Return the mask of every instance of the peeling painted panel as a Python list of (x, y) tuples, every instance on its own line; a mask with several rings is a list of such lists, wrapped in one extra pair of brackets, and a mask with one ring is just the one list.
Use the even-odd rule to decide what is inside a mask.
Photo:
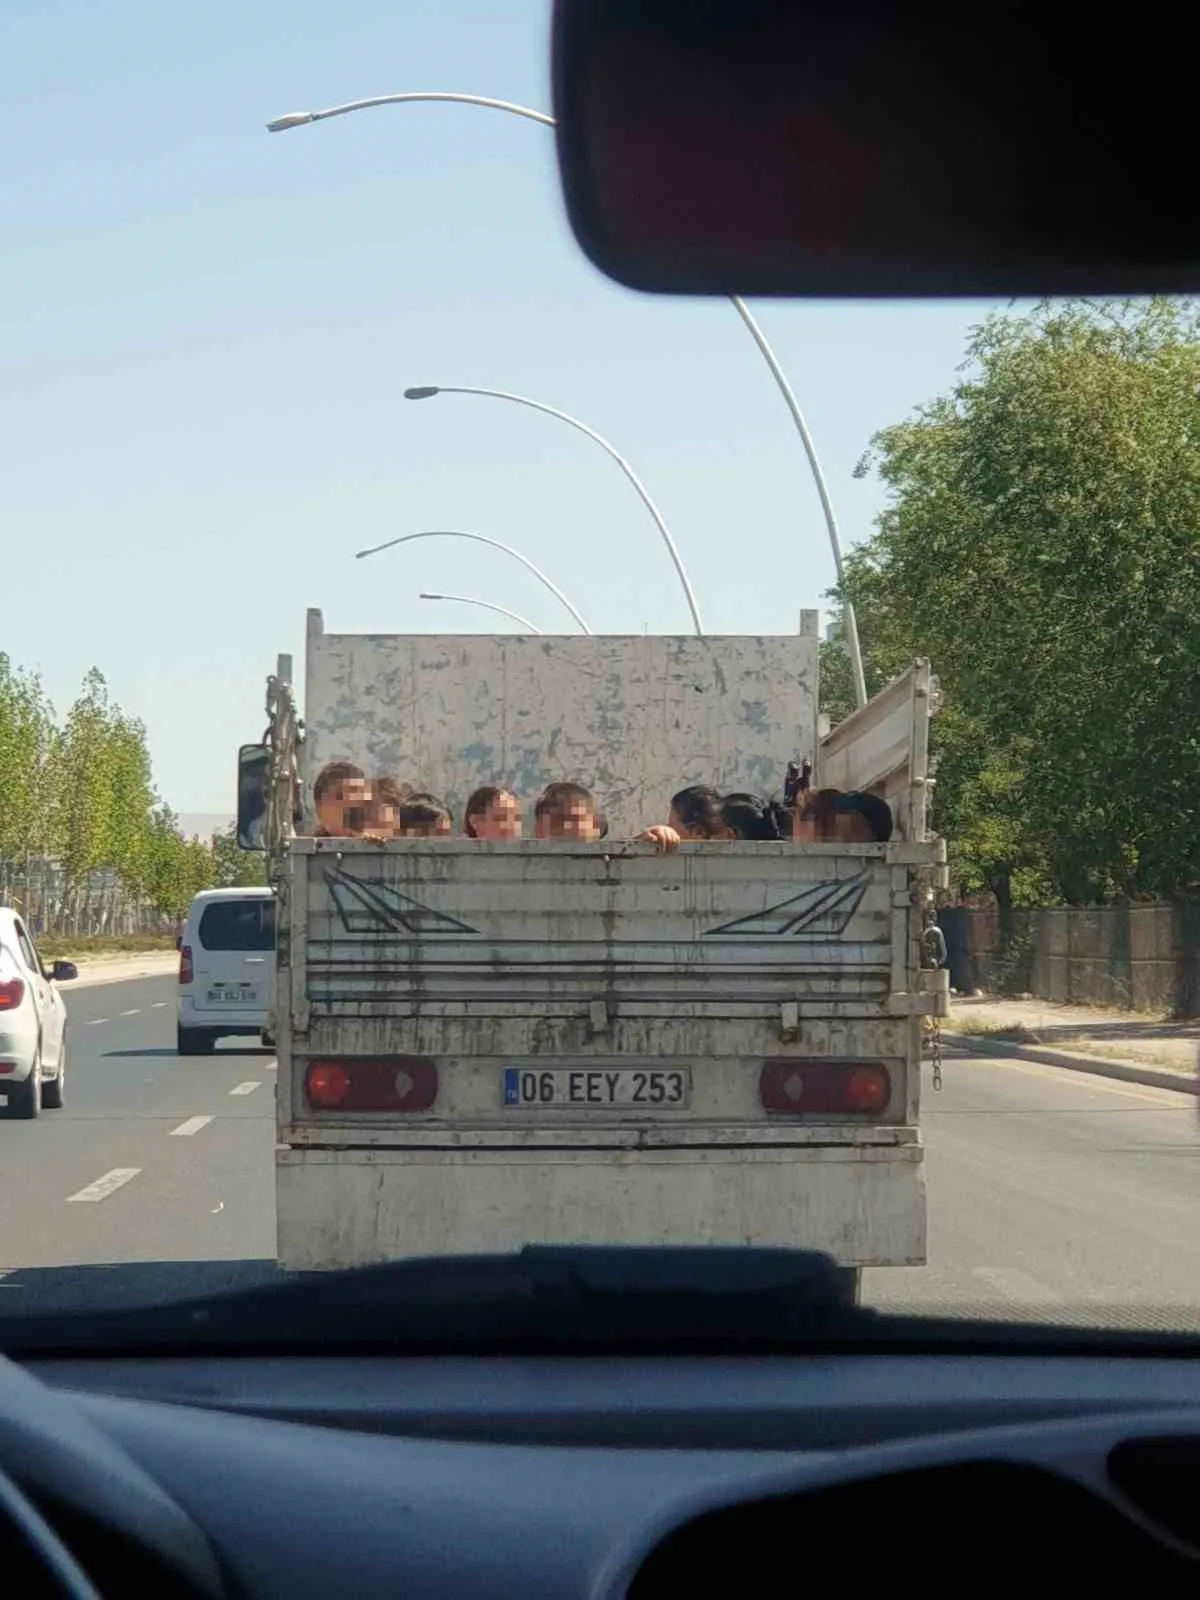
[(912, 842), (926, 839), (929, 722), (934, 708), (933, 678), (928, 661), (916, 662), (821, 740), (818, 764), (820, 786), (845, 790), (873, 790), (889, 803), (901, 835)]
[(816, 636), (724, 637), (337, 635), (310, 623), (305, 701), (304, 777), (307, 785), (329, 760), (352, 760), (374, 775), (385, 773), (438, 793), (459, 817), (469, 793), (481, 783), (502, 783), (531, 804), (548, 782), (580, 781), (593, 790), (615, 836), (626, 835), (665, 818), (671, 794), (690, 782), (768, 793), (781, 792), (786, 762), (816, 750), (817, 642)]
[(514, 1152), (283, 1151), (278, 1163), (279, 1261), (286, 1270), (321, 1270), (422, 1255), (519, 1249), (528, 1244), (709, 1244), (799, 1247), (826, 1251), (845, 1266), (921, 1264), (926, 1259), (924, 1173), (918, 1148), (861, 1148), (799, 1152), (783, 1148), (746, 1150)]

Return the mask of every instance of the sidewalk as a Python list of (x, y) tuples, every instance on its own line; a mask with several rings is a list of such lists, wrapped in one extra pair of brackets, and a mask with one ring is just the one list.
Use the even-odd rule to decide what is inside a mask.
[(78, 977), (60, 986), (65, 995), (81, 987), (114, 982), (135, 980), (146, 977), (174, 976), (178, 970), (179, 956), (175, 950), (150, 951), (125, 955), (110, 955), (80, 956), (77, 961)]
[(949, 1018), (942, 1024), (945, 1041), (980, 1054), (1011, 1056), (1196, 1094), (1200, 1064), (1200, 1017), (1179, 1021), (1165, 1016), (1096, 1007), (1061, 1005), (1046, 1001), (961, 996), (951, 998)]

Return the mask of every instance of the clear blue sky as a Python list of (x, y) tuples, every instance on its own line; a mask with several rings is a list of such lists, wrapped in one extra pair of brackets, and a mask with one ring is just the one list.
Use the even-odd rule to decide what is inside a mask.
[[(563, 220), (550, 134), (529, 123), (463, 107), (384, 108), (271, 137), (263, 129), (269, 116), (402, 89), (457, 89), (549, 107), (545, 0), (297, 0), (184, 7), (141, 0), (5, 0), (0, 19), (0, 87), (5, 135), (0, 180), (0, 490), (5, 536), (0, 648), (40, 672), (61, 706), (93, 663), (106, 674), (116, 699), (147, 723), (159, 789), (178, 810), (232, 813), (234, 747), (261, 733), (263, 680), (281, 649), (301, 653), (305, 607), (320, 605), (333, 631), (489, 631), (488, 613), (418, 601), (421, 588), (475, 594), (524, 613), (548, 631), (570, 623), (525, 572), (500, 554), (439, 540), (356, 564), (354, 549), (424, 527), (468, 528), (519, 545), (570, 593), (596, 631), (688, 631), (683, 595), (650, 521), (617, 470), (582, 437), (521, 409), (464, 397), (405, 404), (406, 384), (457, 383), (514, 389), (577, 414), (614, 440), (646, 479), (681, 547), (710, 632), (788, 632), (832, 583), (832, 565), (817, 499), (794, 431), (758, 353), (727, 303), (639, 298), (602, 279), (580, 256)], [(882, 501), (878, 483), (851, 479), (869, 437), (951, 383), (980, 304), (909, 306), (764, 303), (755, 307), (806, 408), (848, 542), (866, 536)]]

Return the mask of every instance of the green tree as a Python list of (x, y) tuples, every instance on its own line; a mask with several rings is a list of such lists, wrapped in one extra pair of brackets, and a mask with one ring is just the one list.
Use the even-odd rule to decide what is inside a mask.
[(8, 656), (0, 652), (0, 794), (0, 894), (11, 895), (14, 875), (18, 869), (27, 895), (30, 861), (43, 850), (47, 831), (47, 770), (55, 733), (53, 713), (38, 678), (14, 668)]
[(177, 919), (183, 916), (194, 895), (202, 889), (217, 886), (217, 872), (212, 850), (201, 841), (185, 839), (180, 832), (177, 818), (168, 806), (160, 802), (151, 811), (148, 823), (146, 893), (152, 907), (162, 917)]
[(105, 791), (102, 802), (108, 813), (108, 863), (116, 874), (123, 892), (136, 899), (144, 898), (147, 879), (149, 850), (149, 816), (154, 801), (150, 758), (143, 726), (114, 707), (110, 711), (107, 729), (107, 754), (104, 773)]
[(960, 885), (991, 888), (1003, 902), (1051, 895), (1077, 902), (1133, 894), (1168, 894), (1200, 879), (1197, 795), (1200, 790), (1200, 738), (1189, 715), (1200, 651), (1200, 323), (1191, 305), (1157, 300), (1124, 304), (1065, 303), (991, 318), (973, 334), (964, 375), (953, 391), (877, 437), (872, 453), (891, 496), (873, 538), (849, 557), (847, 581), (875, 676), (896, 670), (915, 654), (929, 655), (941, 679), (946, 708), (936, 725), (938, 827), (949, 839)]
[(197, 889), (213, 886), (221, 877), (212, 845), (182, 838), (175, 815), (155, 798), (145, 729), (113, 701), (101, 672), (92, 668), (60, 729), (37, 676), (22, 671), (0, 652), (0, 870), (0, 900), (18, 904), (38, 927), (53, 927), (66, 933), (99, 932), (146, 925), (146, 915), (179, 916)]
[(829, 718), (830, 727), (835, 727), (855, 710), (854, 684), (849, 659), (840, 639), (821, 640), (819, 647), (819, 711)]
[(111, 863), (113, 837), (110, 799), (112, 750), (109, 735), (110, 701), (103, 675), (95, 667), (86, 674), (80, 691), (54, 744), (48, 766), (51, 792), (49, 846), (64, 870), (66, 913), (86, 924), (90, 913), (92, 875)]
[(224, 830), (213, 834), (211, 842), (215, 887), (232, 887), (265, 885), (268, 881), (266, 855), (241, 850), (237, 844), (236, 824), (231, 824)]

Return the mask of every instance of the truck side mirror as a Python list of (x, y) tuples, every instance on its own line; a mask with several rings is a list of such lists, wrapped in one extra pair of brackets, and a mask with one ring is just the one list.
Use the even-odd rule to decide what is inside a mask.
[(271, 761), (271, 754), (268, 746), (261, 744), (240, 746), (238, 757), (237, 814), (237, 842), (240, 849), (247, 851), (264, 852), (266, 848), (264, 830)]

